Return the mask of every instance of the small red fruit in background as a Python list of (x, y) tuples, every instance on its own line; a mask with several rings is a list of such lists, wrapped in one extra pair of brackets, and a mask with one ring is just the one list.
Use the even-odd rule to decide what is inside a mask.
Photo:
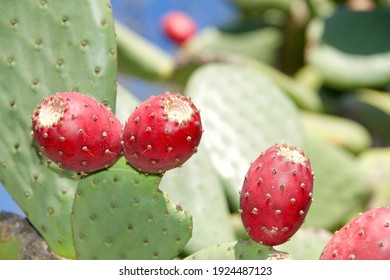
[(303, 151), (299, 151), (294, 147), (284, 144), (282, 145), (273, 145), (259, 156), (251, 165), (246, 175), (240, 195), (240, 209), (242, 222), (248, 234), (254, 241), (267, 246), (272, 246), (281, 244), (289, 240), (301, 226), (306, 216), (312, 201), (313, 191), (313, 175), (309, 160)]
[(190, 38), (197, 32), (197, 25), (195, 21), (190, 16), (185, 13), (178, 11), (171, 11), (164, 15), (162, 21), (162, 27), (165, 34), (169, 38), (174, 42), (180, 45), (187, 41)]
[(43, 99), (41, 103), (36, 108), (32, 117), (32, 127), (33, 135), (40, 148), (40, 153), (44, 155), (49, 159), (57, 164), (62, 168), (82, 173), (88, 173), (109, 167), (118, 160), (122, 153), (121, 140), (122, 126), (120, 122), (112, 112), (93, 98), (89, 96), (75, 92), (62, 92)]
[(195, 106), (190, 98), (178, 94), (168, 93), (151, 97), (139, 105), (130, 115), (124, 127), (123, 136), (123, 146), (124, 156), (131, 165), (140, 171), (148, 173), (162, 173), (170, 169), (180, 166), (192, 156), (197, 150), (203, 132), (199, 110)]

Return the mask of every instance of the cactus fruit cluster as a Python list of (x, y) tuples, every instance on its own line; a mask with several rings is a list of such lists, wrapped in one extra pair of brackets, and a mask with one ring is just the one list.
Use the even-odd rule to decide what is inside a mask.
[[(19, 206), (25, 217), (0, 211), (0, 259), (226, 259), (230, 260), (329, 259), (389, 259), (390, 229), (390, 190), (390, 134), (389, 61), (390, 55), (389, 12), (384, 1), (376, 1), (371, 10), (357, 12), (351, 7), (343, 7), (339, 1), (305, 1), (293, 7), (292, 1), (232, 1), (241, 14), (239, 21), (226, 29), (206, 28), (197, 31), (193, 22), (178, 26), (176, 14), (160, 23), (161, 38), (179, 52), (173, 56), (114, 19), (110, 0), (26, 1), (3, 1), (0, 13), (0, 183)], [(120, 83), (129, 76), (154, 85), (146, 95)]]
[[(78, 258), (85, 259), (161, 259), (172, 258), (180, 254), (191, 236), (192, 228), (192, 220), (190, 214), (171, 202), (158, 187), (161, 177), (150, 173), (162, 174), (166, 171), (180, 166), (196, 152), (203, 132), (199, 111), (190, 99), (178, 93), (174, 94), (166, 93), (151, 97), (134, 109), (123, 126), (119, 120), (110, 110), (90, 96), (76, 92), (63, 92), (44, 98), (34, 111), (31, 118), (34, 137), (41, 155), (56, 163), (59, 168), (78, 172), (83, 176), (78, 185), (72, 209), (72, 220), (74, 239)], [(110, 222), (119, 220), (124, 223), (122, 231), (113, 226), (111, 233), (107, 226)], [(106, 245), (106, 250), (95, 245), (100, 242)], [(123, 155), (132, 167), (122, 160), (116, 163)], [(144, 222), (149, 222), (150, 230)], [(103, 169), (110, 172), (97, 172)]]
[(151, 97), (135, 108), (123, 126), (117, 117), (110, 110), (90, 96), (75, 92), (63, 92), (44, 98), (35, 110), (31, 118), (32, 120), (33, 135), (38, 145), (40, 153), (55, 163), (61, 168), (85, 174), (110, 167), (124, 154), (125, 158), (134, 168), (146, 173), (161, 173), (180, 166), (190, 158), (196, 152), (202, 136), (203, 130), (199, 111), (190, 99), (179, 94), (167, 93)]

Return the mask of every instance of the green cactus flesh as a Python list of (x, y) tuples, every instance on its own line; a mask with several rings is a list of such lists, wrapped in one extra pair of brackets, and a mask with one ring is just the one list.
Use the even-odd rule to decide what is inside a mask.
[(238, 210), (238, 194), (251, 161), (270, 146), (276, 143), (287, 143), (303, 148), (303, 130), (297, 109), (291, 100), (267, 77), (255, 70), (226, 64), (209, 64), (198, 69), (189, 81), (186, 91), (186, 95), (191, 96), (201, 111), (203, 126), (205, 130), (202, 140), (215, 169), (223, 179), (230, 202), (234, 209)]
[(0, 11), (0, 111), (2, 136), (0, 140), (0, 181), (26, 214), (29, 220), (45, 239), (56, 254), (69, 258), (75, 257), (71, 228), (70, 213), (78, 178), (75, 174), (63, 171), (52, 165), (48, 167), (45, 159), (39, 155), (31, 135), (31, 115), (43, 96), (49, 96), (59, 91), (76, 90), (97, 97), (98, 100), (114, 109), (116, 73), (116, 47), (111, 7), (109, 1), (51, 1), (28, 0), (24, 1), (3, 1)]
[(123, 158), (108, 170), (87, 176), (80, 181), (75, 198), (72, 217), (76, 249), (79, 258), (84, 259), (171, 259), (180, 254), (191, 236), (192, 230), (192, 216), (177, 205), (171, 202), (164, 193), (158, 187), (161, 179), (161, 175), (148, 175), (140, 173), (126, 164)]

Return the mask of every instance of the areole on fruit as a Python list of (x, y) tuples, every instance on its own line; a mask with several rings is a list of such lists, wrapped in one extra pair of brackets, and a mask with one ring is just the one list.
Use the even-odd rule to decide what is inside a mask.
[(276, 155), (278, 155), (282, 156), (289, 161), (306, 166), (308, 160), (306, 156), (301, 152), (294, 148), (287, 145), (278, 145), (276, 151)]
[(167, 101), (165, 103), (164, 107), (164, 111), (167, 115), (168, 119), (171, 121), (178, 122), (180, 125), (181, 123), (190, 121), (191, 117), (195, 113), (191, 106), (191, 104), (189, 103), (178, 95), (175, 97), (168, 97)]
[(58, 124), (67, 108), (65, 104), (63, 103), (61, 98), (58, 98), (54, 97), (49, 100), (43, 104), (36, 110), (33, 118), (35, 118), (36, 124), (36, 129), (42, 127), (51, 127), (56, 124)]

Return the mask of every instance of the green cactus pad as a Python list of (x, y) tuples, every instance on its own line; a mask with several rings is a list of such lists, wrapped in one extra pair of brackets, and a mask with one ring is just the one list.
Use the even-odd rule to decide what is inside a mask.
[(203, 30), (186, 43), (182, 51), (187, 55), (203, 53), (207, 55), (214, 54), (236, 55), (238, 54), (246, 56), (256, 60), (271, 64), (275, 62), (276, 55), (281, 45), (282, 39), (282, 33), (277, 27), (266, 27), (238, 33), (219, 30), (215, 28), (207, 28)]
[(158, 187), (161, 179), (160, 175), (148, 175), (140, 173), (125, 163), (123, 158), (108, 170), (85, 177), (79, 183), (75, 198), (72, 218), (75, 243), (78, 257), (82, 259), (171, 259), (180, 254), (191, 236), (192, 230), (192, 216), (177, 205), (171, 202), (167, 197)]
[(288, 252), (290, 253), (292, 259), (297, 260), (317, 260), (323, 249), (326, 245), (328, 241), (332, 238), (333, 234), (326, 230), (321, 228), (307, 227), (301, 227), (296, 233), (289, 241), (281, 245), (275, 246), (275, 249)]
[(269, 79), (261, 73), (249, 68), (226, 64), (211, 64), (202, 67), (196, 71), (190, 80), (186, 89), (186, 95), (191, 96), (194, 102), (201, 111), (203, 126), (205, 131), (202, 140), (215, 169), (223, 179), (232, 208), (238, 210), (239, 192), (251, 161), (255, 160), (260, 153), (276, 143), (286, 143), (303, 148), (303, 137), (302, 128), (297, 108), (287, 96)]
[(365, 151), (359, 155), (358, 160), (360, 166), (366, 176), (367, 176), (368, 182), (372, 190), (372, 195), (368, 204), (366, 208), (370, 209), (387, 205), (390, 205), (390, 147), (385, 147), (381, 148), (377, 147), (376, 148), (372, 148)]
[(120, 71), (125, 73), (129, 73), (147, 80), (164, 80), (169, 78), (172, 74), (174, 65), (174, 61), (172, 57), (161, 49), (130, 29), (127, 28), (119, 22), (116, 22), (116, 27), (119, 62), (118, 66)]
[(247, 61), (248, 65), (261, 72), (262, 74), (267, 76), (290, 97), (299, 108), (306, 110), (320, 112), (324, 110), (322, 101), (318, 93), (307, 85), (299, 81), (292, 78), (271, 66), (257, 61)]
[(306, 145), (306, 154), (310, 157), (312, 169), (315, 175), (314, 186), (314, 200), (307, 215), (305, 225), (323, 228), (332, 231), (337, 230), (348, 221), (352, 217), (363, 210), (371, 192), (366, 177), (355, 158), (351, 154), (339, 147), (333, 145), (317, 137), (312, 136), (307, 138)]
[(24, 1), (3, 1), (0, 12), (0, 112), (2, 136), (0, 142), (0, 180), (25, 213), (29, 220), (45, 239), (56, 254), (69, 258), (75, 257), (71, 228), (70, 213), (78, 178), (73, 174), (59, 169), (55, 166), (47, 167), (45, 158), (39, 156), (31, 134), (31, 116), (35, 108), (41, 101), (42, 97), (51, 95), (59, 91), (76, 90), (97, 97), (98, 100), (114, 109), (115, 103), (116, 63), (116, 48), (111, 6), (109, 1), (75, 1), (51, 1), (28, 0)]
[(231, 226), (230, 217), (230, 212), (227, 205), (224, 190), (219, 177), (209, 159), (207, 152), (202, 143), (198, 148), (198, 152), (191, 157), (182, 167), (166, 172), (161, 181), (160, 187), (163, 191), (167, 192), (172, 199), (189, 211), (193, 217), (193, 232), (192, 237), (185, 249), (185, 254), (191, 254), (205, 247), (215, 244), (235, 240), (234, 232)]
[(237, 241), (234, 241), (213, 245), (203, 249), (185, 258), (185, 260), (263, 260), (290, 259), (289, 254), (284, 252), (278, 251), (270, 247), (261, 245), (250, 240), (241, 240)]
[(207, 53), (187, 54), (183, 52), (179, 58), (175, 66), (175, 71), (172, 78), (181, 84), (185, 84), (196, 69), (206, 64), (217, 63), (230, 63), (235, 68), (249, 67), (259, 72), (270, 79), (287, 94), (290, 99), (301, 109), (320, 112), (324, 110), (322, 101), (317, 91), (312, 89), (307, 85), (290, 77), (266, 63), (249, 58), (244, 56), (231, 53)]
[(269, 9), (278, 9), (288, 11), (290, 10), (292, 2), (294, 1), (290, 0), (232, 0), (233, 3), (242, 9), (247, 10), (254, 11), (252, 10), (263, 11)]
[(373, 134), (386, 143), (390, 143), (390, 130), (388, 129), (390, 125), (390, 96), (387, 92), (368, 89), (362, 89), (352, 94), (346, 95), (341, 99), (341, 111), (365, 125)]
[(322, 114), (302, 111), (301, 114), (301, 118), (304, 124), (305, 132), (321, 138), (326, 141), (342, 148), (355, 154), (358, 154), (372, 145), (372, 140), (369, 131), (361, 124), (350, 119), (340, 117), (333, 115)]
[(320, 41), (311, 52), (309, 59), (310, 63), (320, 70), (323, 74), (325, 79), (325, 83), (332, 87), (343, 89), (347, 89), (363, 87), (378, 87), (390, 85), (390, 34), (388, 26), (390, 26), (390, 13), (389, 9), (379, 7), (368, 11), (353, 11), (345, 6), (336, 10), (334, 14), (324, 20)]

